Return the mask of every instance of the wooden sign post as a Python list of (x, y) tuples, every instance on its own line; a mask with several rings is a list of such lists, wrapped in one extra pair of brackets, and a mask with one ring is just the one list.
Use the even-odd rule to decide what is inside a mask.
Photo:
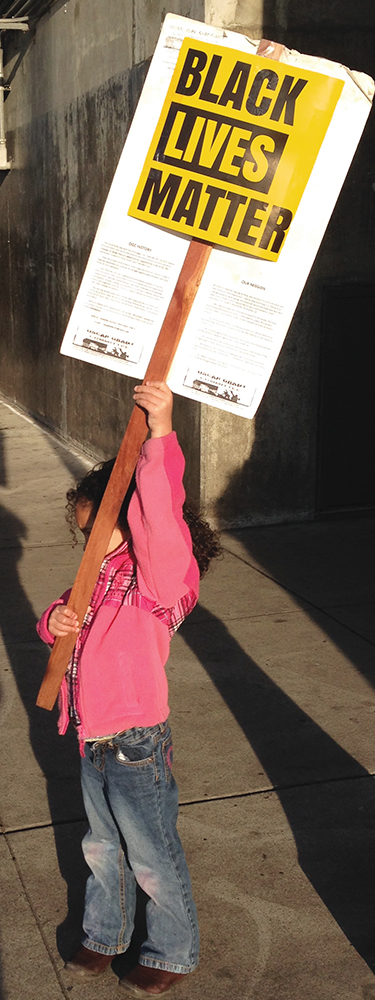
[[(121, 506), (138, 460), (140, 450), (148, 432), (145, 413), (135, 405), (128, 425), (107, 487), (97, 515), (67, 604), (76, 613), (81, 626), (114, 528), (116, 524)], [(143, 381), (165, 381), (166, 380), (209, 257), (213, 245), (192, 239)], [(66, 636), (56, 638), (37, 700), (37, 705), (48, 710), (53, 708), (76, 641), (76, 633), (70, 633)], [(279, 59), (282, 51), (282, 46), (263, 39), (259, 45), (257, 54), (268, 58)]]
[[(77, 614), (80, 627), (83, 622), (108, 544), (117, 521), (120, 509), (139, 457), (140, 450), (148, 432), (145, 413), (136, 405), (132, 413), (109, 481), (97, 515), (67, 605)], [(143, 381), (165, 381), (167, 376), (211, 251), (211, 245), (193, 240), (190, 245)], [(48, 710), (53, 708), (76, 641), (76, 633), (70, 633), (66, 636), (56, 638), (37, 700), (37, 705)]]

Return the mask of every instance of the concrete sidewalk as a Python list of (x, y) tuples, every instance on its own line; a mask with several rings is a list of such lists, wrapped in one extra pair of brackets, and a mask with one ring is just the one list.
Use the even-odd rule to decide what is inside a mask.
[[(175, 990), (182, 1000), (375, 1000), (375, 819), (374, 520), (365, 518), (233, 532), (224, 535), (225, 555), (203, 581), (200, 604), (174, 639), (168, 669), (176, 758), (175, 771), (180, 790), (180, 830), (190, 866), (202, 932), (201, 966)], [(1, 704), (1, 758), (3, 763), (0, 842), (2, 899), (0, 922), (2, 995), (5, 1000), (54, 1000), (75, 996), (76, 1000), (106, 1000), (119, 995), (118, 978), (130, 957), (119, 958), (102, 978), (79, 984), (64, 968), (64, 960), (78, 944), (85, 873), (79, 845), (86, 824), (80, 795), (78, 753), (74, 734), (57, 737), (55, 716), (34, 707), (48, 654), (35, 634), (35, 622), (46, 605), (74, 580), (82, 549), (73, 549), (64, 519), (64, 491), (89, 463), (5, 404), (0, 404)]]

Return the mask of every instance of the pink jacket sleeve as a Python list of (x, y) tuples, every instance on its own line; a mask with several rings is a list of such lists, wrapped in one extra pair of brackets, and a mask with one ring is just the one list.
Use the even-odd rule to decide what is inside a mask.
[(192, 544), (189, 530), (183, 518), (182, 507), (185, 497), (182, 480), (185, 463), (175, 432), (164, 437), (148, 439), (142, 448), (136, 471), (137, 488), (129, 505), (128, 519), (137, 567), (137, 582), (141, 593), (159, 603), (162, 607), (171, 608), (191, 588), (198, 597), (199, 585), (199, 570), (192, 553)]
[(48, 631), (48, 622), (50, 615), (56, 606), (67, 603), (71, 592), (71, 587), (58, 599), (53, 602), (43, 613), (36, 626), (37, 632), (42, 641), (52, 646), (56, 638)]

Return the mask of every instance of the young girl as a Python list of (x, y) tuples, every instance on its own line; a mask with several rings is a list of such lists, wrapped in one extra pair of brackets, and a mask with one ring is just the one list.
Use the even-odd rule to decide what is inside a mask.
[[(134, 399), (146, 412), (151, 435), (143, 446), (135, 474), (124, 501), (81, 630), (75, 613), (66, 606), (69, 590), (45, 611), (37, 627), (40, 637), (48, 644), (72, 631), (78, 633), (75, 648), (60, 693), (59, 731), (64, 734), (71, 719), (78, 732), (82, 757), (81, 781), (89, 829), (83, 840), (83, 853), (92, 873), (87, 881), (83, 927), (83, 943), (65, 967), (81, 976), (103, 973), (115, 955), (126, 952), (133, 930), (137, 882), (149, 897), (146, 909), (147, 939), (142, 946), (138, 965), (120, 981), (130, 994), (140, 997), (163, 994), (198, 964), (199, 934), (188, 869), (177, 830), (178, 792), (171, 772), (172, 748), (165, 667), (171, 637), (197, 602), (200, 572), (193, 552), (188, 520), (197, 539), (197, 554), (202, 572), (219, 549), (217, 538), (205, 522), (183, 513), (184, 491), (182, 483), (184, 459), (172, 426), (172, 395), (166, 383), (152, 382), (135, 388)], [(113, 460), (89, 472), (76, 489), (68, 490), (68, 511), (87, 541), (113, 466)]]

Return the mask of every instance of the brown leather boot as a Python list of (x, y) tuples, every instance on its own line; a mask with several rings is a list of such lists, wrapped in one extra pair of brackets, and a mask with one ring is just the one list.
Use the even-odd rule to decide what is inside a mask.
[(185, 978), (185, 974), (179, 974), (139, 964), (133, 968), (129, 974), (120, 980), (120, 985), (127, 989), (129, 994), (141, 999), (150, 996), (156, 996), (167, 993), (179, 980)]
[(65, 963), (65, 968), (80, 977), (90, 977), (99, 975), (105, 972), (115, 956), (113, 955), (107, 955), (92, 951), (81, 945), (70, 960)]

